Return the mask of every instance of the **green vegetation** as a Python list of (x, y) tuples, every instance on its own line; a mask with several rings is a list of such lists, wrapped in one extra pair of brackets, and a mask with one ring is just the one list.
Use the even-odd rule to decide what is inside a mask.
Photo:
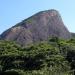
[(33, 18), (30, 18), (26, 20), (27, 21), (25, 22), (30, 24), (34, 21)]
[(66, 40), (60, 39), (56, 37), (52, 37), (54, 38), (50, 38), (48, 42), (43, 42), (33, 45), (26, 47), (22, 47), (19, 45), (18, 45), (14, 42), (9, 41), (5, 41), (1, 40), (0, 43), (0, 75), (4, 75), (2, 74), (7, 75), (74, 75), (75, 65), (75, 39)]

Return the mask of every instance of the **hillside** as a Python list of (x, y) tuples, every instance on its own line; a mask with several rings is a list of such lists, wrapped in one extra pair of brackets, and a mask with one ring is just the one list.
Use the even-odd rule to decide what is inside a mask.
[(75, 39), (67, 40), (58, 39), (57, 37), (53, 37), (55, 38), (50, 38), (48, 42), (44, 42), (38, 43), (37, 44), (26, 47), (21, 47), (17, 44), (15, 42), (7, 41), (0, 41), (0, 75), (75, 75), (75, 71), (74, 73), (75, 69)]
[(26, 45), (42, 41), (47, 41), (49, 37), (53, 37), (51, 36), (55, 37), (54, 36), (65, 39), (69, 39), (71, 36), (70, 32), (68, 30), (65, 26), (59, 13), (57, 10), (51, 9), (53, 10), (50, 10), (42, 11), (32, 16), (27, 19), (24, 20), (16, 25), (9, 29), (2, 33), (4, 34), (1, 34), (1, 39), (15, 41), (21, 45), (23, 46)]

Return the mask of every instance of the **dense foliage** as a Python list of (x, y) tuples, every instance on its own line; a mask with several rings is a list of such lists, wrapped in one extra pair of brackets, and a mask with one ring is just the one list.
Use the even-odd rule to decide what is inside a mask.
[(22, 46), (18, 45), (14, 42), (9, 41), (5, 41), (1, 40), (0, 43), (0, 75), (2, 74), (3, 75), (3, 74), (6, 75), (74, 75), (75, 63), (75, 39), (65, 40), (59, 39), (56, 37), (52, 38), (50, 38), (48, 42), (41, 42), (37, 44), (25, 47), (20, 47)]

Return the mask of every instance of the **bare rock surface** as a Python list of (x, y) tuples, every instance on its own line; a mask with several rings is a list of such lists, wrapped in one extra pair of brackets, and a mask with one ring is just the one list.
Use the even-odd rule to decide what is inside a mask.
[(42, 11), (24, 20), (11, 28), (2, 33), (0, 37), (1, 39), (6, 40), (16, 41), (18, 43), (22, 45), (25, 45), (37, 42), (44, 41), (48, 40), (48, 38), (54, 36), (65, 39), (69, 39), (71, 36), (70, 32), (68, 30), (65, 26), (59, 13), (57, 10), (51, 9), (53, 10), (50, 10)]

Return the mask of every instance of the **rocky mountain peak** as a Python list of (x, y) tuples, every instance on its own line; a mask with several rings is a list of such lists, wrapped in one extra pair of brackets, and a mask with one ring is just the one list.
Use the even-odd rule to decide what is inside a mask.
[(50, 10), (42, 11), (24, 20), (16, 25), (9, 29), (2, 33), (4, 34), (1, 35), (1, 39), (10, 40), (15, 41), (20, 44), (23, 45), (25, 45), (37, 42), (44, 41), (48, 40), (48, 38), (53, 36), (54, 38), (54, 36), (65, 39), (69, 39), (71, 36), (70, 32), (68, 30), (65, 26), (59, 13), (57, 10), (52, 9)]

